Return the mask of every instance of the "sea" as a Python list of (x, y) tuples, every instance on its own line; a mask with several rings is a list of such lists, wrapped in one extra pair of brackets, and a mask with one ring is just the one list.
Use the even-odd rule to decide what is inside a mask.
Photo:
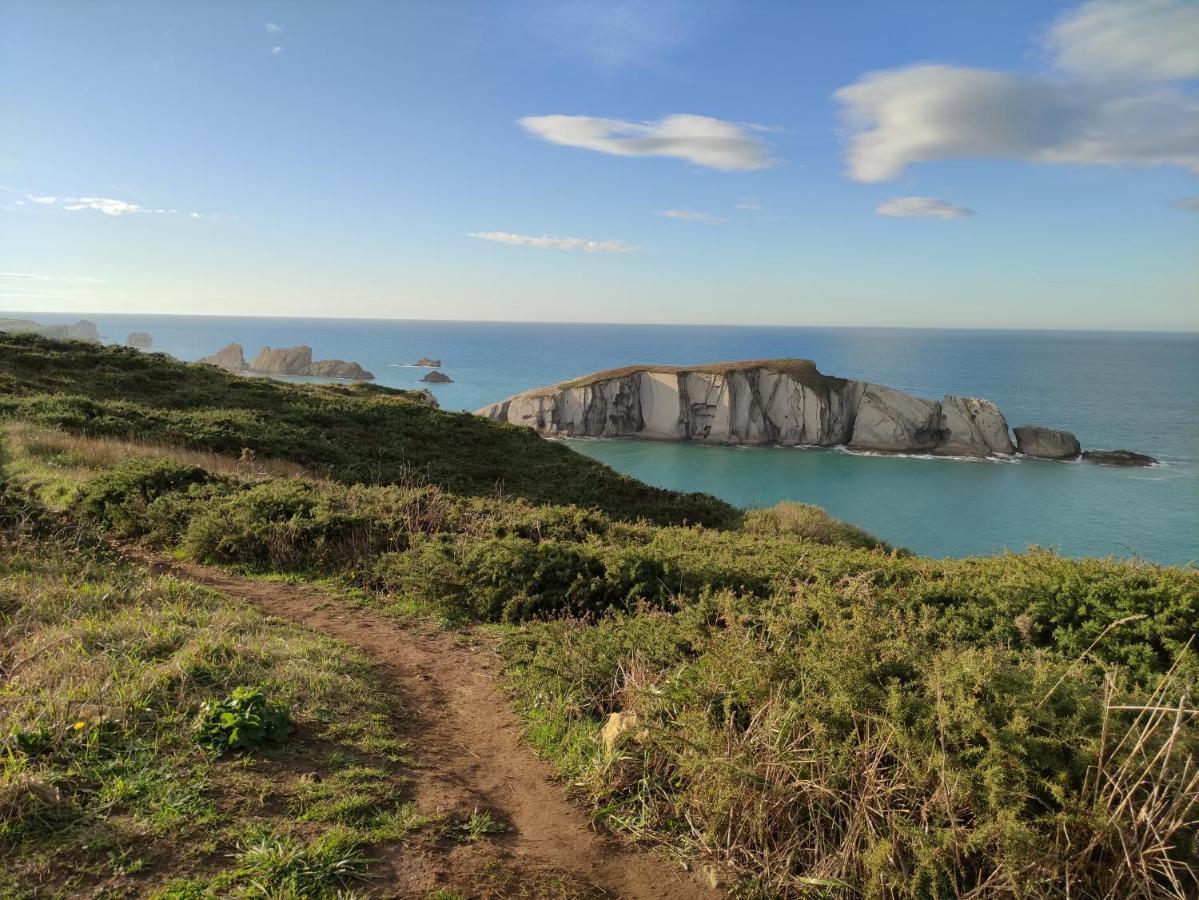
[(237, 340), (250, 358), (263, 346), (310, 345), (315, 357), (354, 360), (375, 374), (377, 384), (416, 389), (427, 370), (410, 365), (421, 356), (440, 359), (454, 383), (427, 385), (446, 410), (473, 410), (513, 394), (602, 369), (637, 363), (684, 364), (780, 357), (812, 358), (826, 374), (876, 382), (934, 399), (947, 393), (987, 398), (998, 404), (1011, 425), (1038, 424), (1074, 431), (1085, 448), (1130, 449), (1160, 458), (1159, 467), (1127, 469), (1072, 462), (973, 460), (857, 454), (838, 449), (734, 448), (626, 440), (569, 440), (570, 448), (649, 483), (674, 489), (708, 492), (745, 508), (792, 500), (816, 504), (896, 545), (933, 557), (960, 557), (1043, 547), (1074, 557), (1133, 557), (1180, 566), (1199, 560), (1199, 333), (585, 324), (129, 315), (13, 312), (4, 314), (50, 323), (94, 320), (106, 342), (123, 342), (130, 331), (149, 331), (156, 350), (191, 362)]

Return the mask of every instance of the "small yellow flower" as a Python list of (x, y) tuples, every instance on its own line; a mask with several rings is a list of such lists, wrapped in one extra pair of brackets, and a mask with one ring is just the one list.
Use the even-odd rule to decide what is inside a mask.
[(73, 729), (77, 731), (82, 729), (86, 727), (86, 721), (78, 721), (73, 724)]

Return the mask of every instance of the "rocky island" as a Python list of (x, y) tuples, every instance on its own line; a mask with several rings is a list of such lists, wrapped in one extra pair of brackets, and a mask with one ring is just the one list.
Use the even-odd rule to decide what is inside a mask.
[(147, 349), (151, 347), (153, 342), (151, 334), (143, 331), (132, 332), (127, 336), (125, 344), (126, 346), (138, 349)]
[(1017, 454), (1048, 459), (1075, 459), (1127, 465), (1150, 464), (1157, 460), (1127, 451), (1094, 451), (1086, 456), (1072, 434), (1035, 426), (1019, 427), (1013, 444), (1006, 419), (996, 405), (988, 400), (947, 395), (940, 401), (919, 398), (887, 386), (825, 375), (808, 359), (775, 359), (688, 366), (634, 366), (601, 372), (559, 384), (522, 393), (477, 411), (494, 420), (527, 426), (550, 437), (630, 437), (661, 440), (684, 440), (723, 445), (844, 446), (850, 450), (977, 457), (1009, 457)]
[(434, 383), (452, 383), (453, 379), (449, 376), (439, 371), (431, 371), (421, 378), (421, 382)]
[(87, 320), (81, 320), (73, 324), (44, 324), (29, 320), (10, 318), (0, 318), (0, 331), (15, 333), (33, 333), (50, 339), (67, 340), (77, 340), (93, 343), (100, 343), (100, 336), (96, 324)]
[(439, 359), (434, 359), (427, 357), (420, 357), (413, 365), (417, 367), (436, 368), (440, 368), (443, 362)]
[(374, 379), (373, 374), (362, 368), (358, 363), (334, 359), (313, 361), (311, 347), (304, 345), (287, 348), (264, 347), (247, 365), (242, 345), (231, 343), (215, 353), (203, 358), (198, 362), (215, 366), (234, 373), (320, 377), (365, 381)]

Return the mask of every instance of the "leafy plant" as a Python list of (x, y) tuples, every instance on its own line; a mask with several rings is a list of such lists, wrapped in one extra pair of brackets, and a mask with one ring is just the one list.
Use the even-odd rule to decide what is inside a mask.
[(200, 742), (221, 752), (238, 749), (255, 749), (267, 741), (281, 742), (295, 730), (287, 707), (269, 701), (261, 691), (241, 686), (234, 689), (228, 698), (219, 702), (206, 702), (202, 709), (198, 738)]

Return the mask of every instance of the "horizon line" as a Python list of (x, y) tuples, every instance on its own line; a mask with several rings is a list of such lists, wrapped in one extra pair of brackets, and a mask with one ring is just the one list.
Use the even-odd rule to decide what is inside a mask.
[(302, 316), (267, 314), (190, 312), (186, 313), (111, 312), (91, 310), (0, 310), (0, 316), (18, 313), (24, 315), (117, 316), (178, 318), (277, 319), (299, 321), (326, 321), (403, 322), (449, 324), (591, 325), (596, 326), (709, 328), (796, 328), (869, 330), (873, 329), (943, 331), (1050, 331), (1092, 333), (1171, 334), (1199, 335), (1199, 328), (1138, 328), (1058, 326), (916, 325), (807, 324), (774, 322), (744, 323), (585, 321), (523, 319), (450, 319), (340, 315), (318, 315)]

